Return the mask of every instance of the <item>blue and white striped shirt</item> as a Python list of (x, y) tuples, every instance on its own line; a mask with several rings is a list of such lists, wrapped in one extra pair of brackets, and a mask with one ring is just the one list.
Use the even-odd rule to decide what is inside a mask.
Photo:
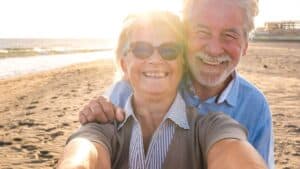
[(125, 124), (129, 117), (133, 117), (134, 121), (132, 131), (129, 150), (129, 169), (161, 169), (165, 158), (168, 151), (169, 144), (171, 143), (175, 130), (176, 125), (184, 129), (189, 129), (186, 113), (186, 107), (183, 99), (180, 94), (177, 94), (176, 98), (160, 125), (153, 134), (146, 156), (144, 152), (144, 147), (141, 126), (135, 115), (133, 111), (132, 104), (131, 99), (132, 101), (132, 96), (128, 98), (125, 108), (126, 115), (125, 119), (118, 127), (118, 129), (122, 128)]

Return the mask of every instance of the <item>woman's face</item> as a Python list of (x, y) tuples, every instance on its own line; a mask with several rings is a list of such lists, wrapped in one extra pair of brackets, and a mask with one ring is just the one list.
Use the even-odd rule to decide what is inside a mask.
[[(177, 57), (172, 59), (177, 48), (176, 44), (179, 45), (178, 39), (176, 37), (169, 29), (158, 28), (150, 25), (142, 27), (137, 28), (130, 34), (129, 41), (129, 50), (126, 56), (121, 57), (121, 65), (124, 72), (125, 77), (129, 80), (136, 96), (142, 94), (159, 96), (164, 95), (173, 95), (177, 92), (177, 87), (181, 78), (183, 69), (183, 53), (181, 48), (180, 52), (177, 52)], [(153, 47), (155, 48), (152, 54), (148, 51)], [(161, 54), (165, 56), (165, 60), (161, 55)]]

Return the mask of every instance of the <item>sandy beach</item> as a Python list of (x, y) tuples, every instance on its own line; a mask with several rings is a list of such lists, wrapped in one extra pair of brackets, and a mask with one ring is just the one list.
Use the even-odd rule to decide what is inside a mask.
[[(67, 138), (74, 130), (79, 127), (78, 117), (78, 113), (88, 101), (102, 93), (113, 81), (113, 60), (101, 60), (92, 62), (74, 65), (45, 72), (26, 75), (19, 77), (0, 80), (0, 169), (33, 169), (44, 168), (42, 169), (54, 168), (63, 150), (64, 145)], [(241, 62), (238, 68), (239, 73), (245, 77), (263, 91), (267, 98), (272, 110), (275, 139), (275, 150), (276, 168), (281, 169), (299, 169), (300, 163), (300, 43), (274, 42), (258, 42), (254, 43), (250, 43), (248, 52), (246, 56), (241, 58)]]

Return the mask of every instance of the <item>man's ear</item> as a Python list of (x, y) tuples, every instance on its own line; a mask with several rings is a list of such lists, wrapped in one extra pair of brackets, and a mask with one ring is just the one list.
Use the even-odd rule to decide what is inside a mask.
[(245, 48), (243, 50), (242, 56), (246, 55), (248, 47), (248, 40), (246, 40), (245, 44)]

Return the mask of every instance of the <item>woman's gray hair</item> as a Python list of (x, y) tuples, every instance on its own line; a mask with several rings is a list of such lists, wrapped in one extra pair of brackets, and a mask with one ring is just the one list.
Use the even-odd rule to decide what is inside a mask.
[[(232, 0), (230, 1), (235, 1), (241, 7), (244, 12), (245, 10), (245, 22), (244, 29), (246, 36), (247, 38), (249, 34), (254, 28), (254, 17), (257, 16), (259, 11), (258, 6), (258, 1), (260, 0)], [(195, 1), (200, 1), (198, 0), (184, 0), (183, 17), (184, 20), (188, 19), (190, 11), (191, 11)], [(229, 1), (231, 0), (227, 0), (225, 1)]]

